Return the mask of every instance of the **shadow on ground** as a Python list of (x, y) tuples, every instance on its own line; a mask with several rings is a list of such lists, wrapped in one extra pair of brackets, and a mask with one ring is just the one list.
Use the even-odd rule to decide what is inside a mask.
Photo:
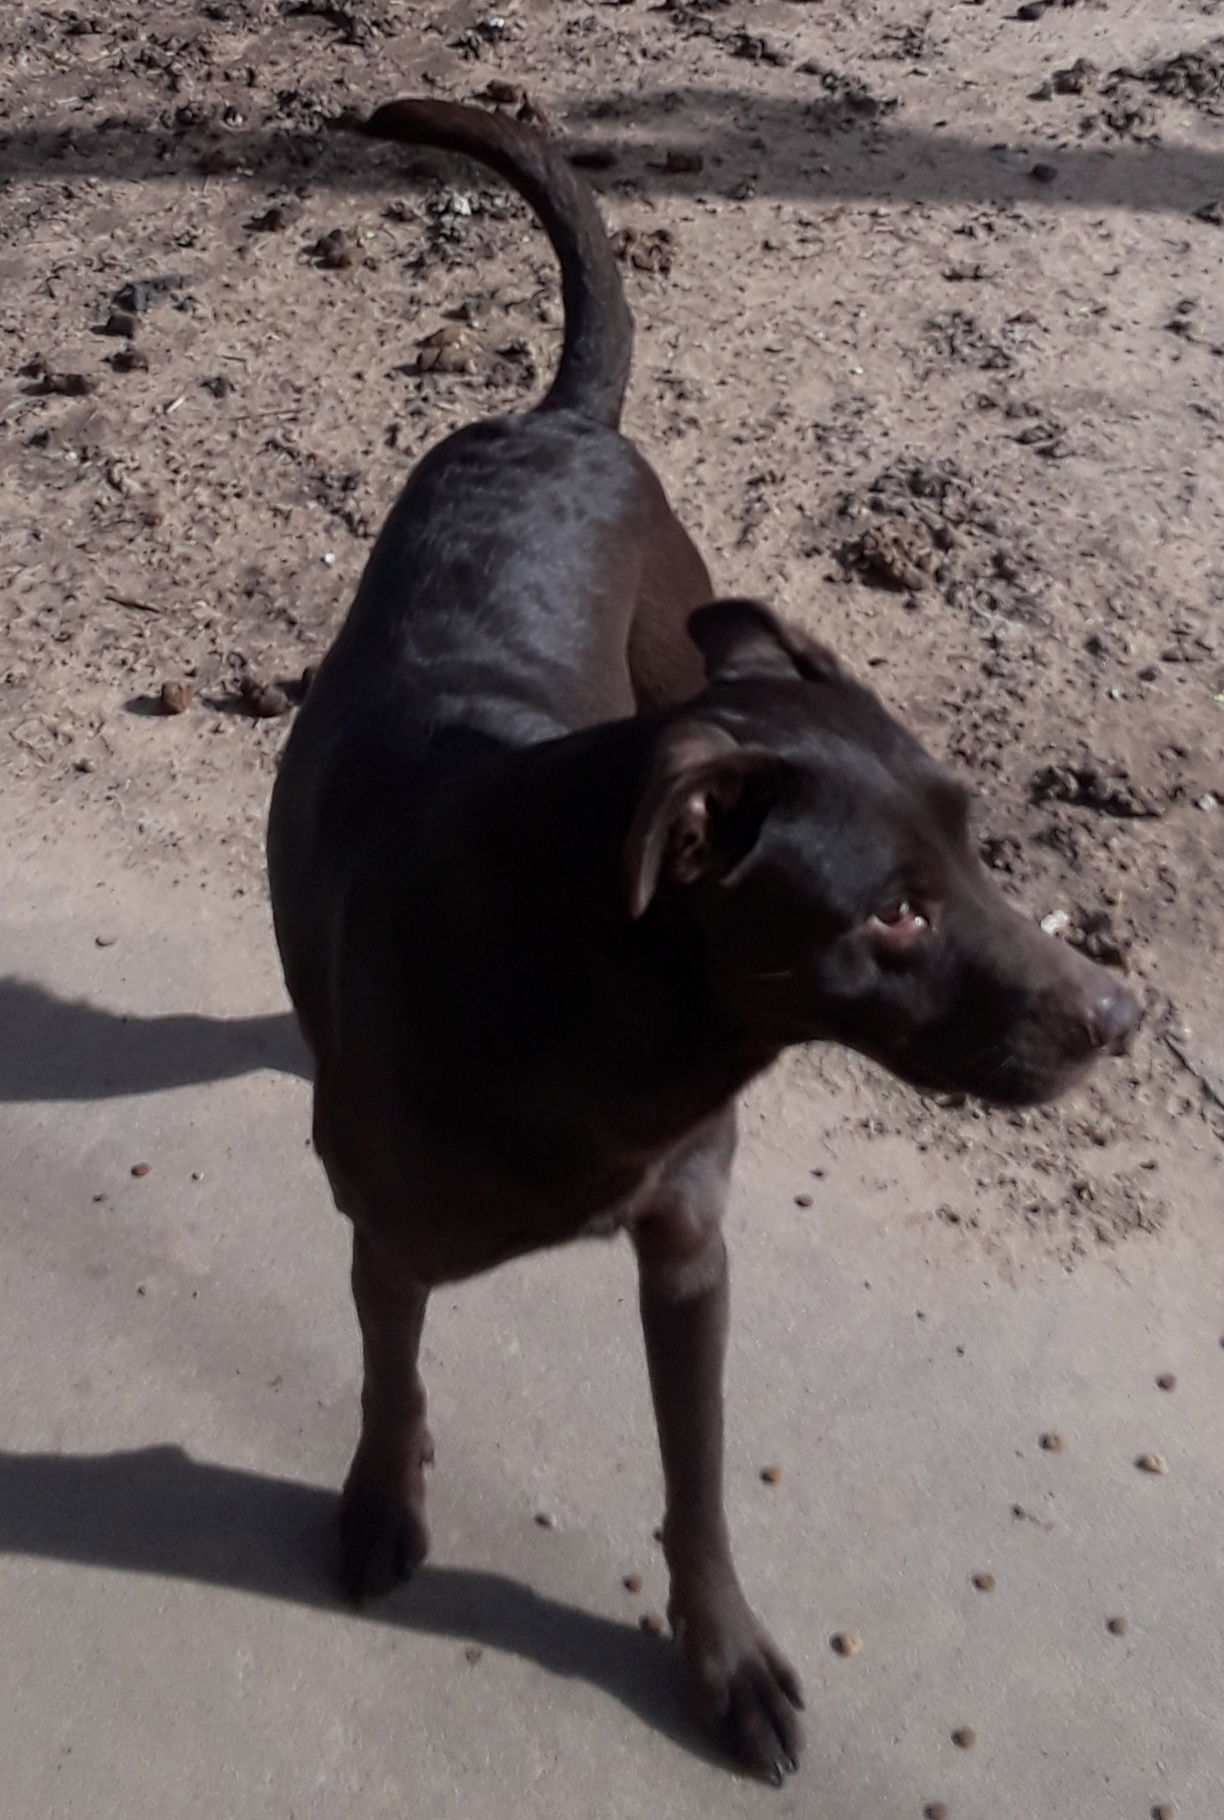
[[(135, 1573), (157, 1574), (329, 1610), (346, 1620), (323, 1575), (337, 1500), (322, 1489), (192, 1460), (180, 1447), (169, 1445), (99, 1456), (0, 1453), (0, 1551)], [(496, 1573), (427, 1565), (401, 1590), (367, 1614), (366, 1620), (513, 1653), (560, 1677), (584, 1679), (613, 1696), (644, 1723), (704, 1755), (683, 1714), (672, 1651), (656, 1636), (549, 1598)]]
[(310, 1059), (290, 1013), (227, 1019), (188, 1013), (151, 1017), (117, 1013), (84, 1001), (66, 1001), (33, 982), (11, 977), (0, 979), (0, 1101), (87, 1100), (153, 1092), (236, 1077), (264, 1068), (310, 1079)]
[[(1114, 141), (1056, 147), (1034, 134), (1027, 157), (956, 133), (908, 128), (894, 117), (845, 131), (819, 98), (770, 97), (717, 86), (692, 85), (619, 98), (582, 96), (565, 111), (567, 132), (586, 152), (597, 148), (614, 161), (597, 181), (605, 188), (624, 180), (655, 193), (709, 194), (750, 182), (760, 192), (793, 199), (1010, 203), (1039, 198), (1045, 207), (1126, 208), (1139, 212), (1185, 213), (1224, 196), (1224, 152), (1190, 146)], [(152, 121), (127, 115), (89, 126), (23, 128), (0, 136), (0, 176), (32, 175), (58, 182), (77, 174), (115, 183), (211, 174), (262, 189), (308, 183), (350, 191), (402, 189), (404, 166), (420, 165), (420, 154), (360, 144), (347, 133), (294, 131), (277, 127), (169, 131)], [(677, 146), (702, 152), (705, 167), (697, 174), (665, 169), (667, 151)], [(1033, 162), (1053, 167), (1039, 184), (1031, 174)], [(635, 131), (632, 139), (617, 130), (617, 118)], [(374, 90), (370, 106), (390, 97)], [(673, 117), (674, 131), (659, 131)]]

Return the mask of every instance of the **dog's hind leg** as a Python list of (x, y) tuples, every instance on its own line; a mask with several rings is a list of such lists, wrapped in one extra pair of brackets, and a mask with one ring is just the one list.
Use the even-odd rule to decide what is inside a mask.
[(425, 1559), (429, 1542), (425, 1513), (424, 1467), (433, 1459), (432, 1441), (426, 1423), (426, 1398), (417, 1363), (428, 1295), (394, 1255), (357, 1227), (354, 1236), (352, 1288), (362, 1334), (364, 1368), (361, 1435), (342, 1494), (340, 1513), (340, 1572), (345, 1591), (355, 1602), (386, 1594)]

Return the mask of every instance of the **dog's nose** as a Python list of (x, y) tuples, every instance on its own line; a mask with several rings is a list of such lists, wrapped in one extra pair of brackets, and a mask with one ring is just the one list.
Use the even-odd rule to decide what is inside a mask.
[(1141, 1020), (1141, 1009), (1134, 996), (1119, 983), (1108, 981), (1092, 998), (1089, 1015), (1089, 1023), (1094, 1047), (1110, 1055), (1121, 1055), (1128, 1052)]

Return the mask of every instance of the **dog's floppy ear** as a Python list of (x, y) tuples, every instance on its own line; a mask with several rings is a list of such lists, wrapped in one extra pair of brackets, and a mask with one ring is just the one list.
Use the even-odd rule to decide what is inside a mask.
[(628, 831), (624, 851), (629, 883), (629, 908), (634, 920), (644, 915), (664, 877), (685, 886), (706, 877), (727, 880), (756, 844), (764, 821), (779, 792), (786, 761), (763, 748), (741, 747), (722, 728), (693, 720), (673, 723), (660, 737), (645, 790)]
[(710, 683), (751, 678), (834, 682), (844, 674), (836, 657), (828, 648), (784, 622), (763, 605), (747, 599), (716, 600), (695, 610), (688, 619), (688, 632), (702, 654)]

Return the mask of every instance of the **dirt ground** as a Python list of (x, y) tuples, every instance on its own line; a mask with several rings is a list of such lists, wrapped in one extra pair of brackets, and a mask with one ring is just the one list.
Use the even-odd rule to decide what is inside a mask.
[(797, 1054), (752, 1098), (747, 1147), (777, 1146), (819, 1171), (849, 1145), (877, 1146), (881, 1188), (929, 1244), (1010, 1285), (1161, 1258), (1189, 1208), (1219, 1206), (1224, 1133), (1224, 998), (1218, 929), (1224, 890), (1224, 5), (1220, 0), (919, 3), (915, 0), (673, 0), (503, 6), (263, 0), (56, 6), (11, 0), (0, 23), (0, 728), (10, 849), (43, 847), (70, 898), (94, 890), (95, 855), (179, 894), (186, 925), (204, 901), (263, 898), (261, 831), (271, 777), (302, 677), (337, 627), (378, 526), (411, 462), (452, 425), (531, 402), (555, 358), (560, 296), (549, 248), (519, 202), (473, 168), (363, 144), (328, 129), (339, 113), (419, 91), (522, 108), (575, 145), (618, 240), (639, 340), (626, 426), (652, 458), (725, 591), (757, 594), (821, 634), (977, 789), (981, 849), (1008, 889), (1055, 933), (1126, 972), (1148, 1008), (1138, 1049), (1065, 1106), (1006, 1115), (919, 1097), (841, 1053)]
[[(4, 623), (0, 709), (10, 786), (47, 829), (112, 826), (141, 866), (206, 858), (201, 888), (260, 892), (259, 829), (284, 721), (252, 717), (260, 685), (294, 683), (329, 640), (405, 467), (449, 425), (530, 402), (555, 353), (558, 289), (549, 250), (520, 205), (479, 173), (329, 135), (335, 115), (401, 92), (518, 94), (583, 149), (623, 249), (640, 348), (627, 425), (656, 461), (724, 589), (756, 592), (817, 629), (978, 786), (983, 850), (1023, 903), (1135, 980), (1150, 1008), (1140, 1053), (1067, 1110), (951, 1119), (839, 1056), (794, 1061), (846, 1096), (847, 1115), (974, 1158), (962, 1204), (929, 1208), (1022, 1264), (1150, 1233), (1176, 1214), (1162, 1188), (1161, 1157), (1203, 1121), (1220, 1132), (1224, 1084), (1196, 1033), (1224, 1016), (1220, 982), (1210, 977), (1224, 874), (1224, 7), (1080, 4), (1021, 21), (1007, 5), (640, 5), (371, 8), (221, 0), (187, 7), (9, 8), (0, 47), (8, 74), (4, 146), (0, 542)], [(430, 335), (458, 328), (462, 371), (418, 370)], [(165, 682), (192, 692), (181, 718), (157, 712)]]

